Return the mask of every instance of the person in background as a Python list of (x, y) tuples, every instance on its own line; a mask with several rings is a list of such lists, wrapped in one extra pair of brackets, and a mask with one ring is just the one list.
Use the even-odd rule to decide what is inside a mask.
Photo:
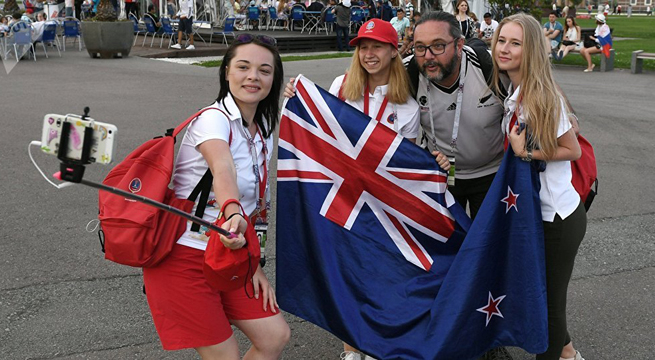
[(406, 30), (405, 36), (402, 42), (402, 45), (399, 50), (399, 53), (402, 59), (404, 59), (414, 54), (413, 48), (414, 44), (413, 38), (414, 34), (415, 25), (413, 22)]
[(458, 20), (461, 31), (465, 39), (469, 39), (477, 36), (477, 32), (474, 21), (470, 16), (471, 14), (469, 9), (469, 5), (467, 0), (458, 0), (456, 6), (454, 10), (454, 14)]
[(285, 29), (289, 29), (288, 16), (288, 5), (287, 0), (280, 0), (278, 3), (276, 10), (278, 18), (279, 19), (284, 21), (284, 25)]
[(344, 47), (346, 51), (350, 51), (349, 38), (349, 30), (350, 24), (351, 12), (350, 8), (351, 4), (350, 0), (342, 0), (342, 2), (336, 5), (332, 11), (336, 16), (336, 35), (337, 45), (338, 51), (344, 51)]
[(3, 37), (8, 35), (9, 31), (9, 24), (8, 20), (5, 16), (1, 16), (0, 19), (0, 37)]
[(560, 48), (555, 59), (560, 61), (571, 51), (577, 48), (582, 48), (581, 33), (581, 28), (576, 24), (575, 18), (571, 17), (567, 17), (565, 22), (564, 35)]
[(397, 16), (391, 19), (390, 23), (396, 31), (398, 35), (399, 39), (404, 39), (406, 30), (410, 25), (410, 21), (405, 15), (405, 11), (401, 8), (397, 10)]
[(409, 19), (413, 18), (414, 14), (414, 5), (412, 1), (413, 0), (405, 0), (404, 7), (406, 17), (411, 18)]
[(178, 43), (170, 47), (176, 49), (181, 49), (181, 45), (182, 35), (186, 34), (189, 40), (189, 44), (186, 49), (189, 50), (194, 50), (193, 23), (194, 9), (193, 0), (179, 0), (179, 9), (177, 15), (179, 16), (178, 39)]
[[(167, 2), (166, 7), (168, 16), (173, 19), (177, 17), (176, 15), (177, 11), (175, 0), (167, 0)], [(237, 10), (236, 7), (236, 6), (238, 3), (239, 2), (235, 2), (235, 14)]]
[(549, 21), (543, 25), (543, 34), (549, 41), (550, 46), (549, 49), (555, 57), (555, 50), (559, 47), (562, 37), (563, 28), (562, 24), (557, 21), (557, 15), (554, 11), (549, 14)]
[(73, 17), (74, 15), (74, 0), (66, 0), (64, 1), (65, 5), (65, 16), (68, 17)]
[(606, 36), (610, 34), (610, 29), (606, 22), (606, 18), (601, 14), (597, 14), (595, 18), (597, 26), (595, 31), (594, 36), (590, 36), (590, 39), (595, 41), (595, 45), (591, 47), (584, 47), (580, 50), (580, 54), (587, 62), (587, 67), (583, 72), (592, 72), (595, 65), (592, 63), (591, 56), (602, 52), (600, 44), (598, 38)]
[(485, 20), (481, 24), (479, 31), (479, 38), (486, 43), (489, 47), (493, 38), (493, 35), (496, 30), (498, 26), (498, 22), (492, 18), (491, 13), (485, 13), (483, 19)]
[[(566, 314), (567, 291), (577, 252), (586, 232), (587, 219), (585, 209), (571, 181), (571, 162), (581, 157), (581, 150), (569, 118), (566, 100), (555, 82), (547, 55), (541, 50), (547, 46), (547, 40), (543, 35), (537, 20), (529, 15), (522, 13), (513, 15), (502, 20), (492, 42), (493, 66), (493, 84), (497, 84), (502, 72), (511, 80), (508, 97), (504, 101), (505, 111), (502, 128), (515, 155), (526, 161), (542, 161), (546, 163), (545, 171), (539, 172), (540, 184), (539, 196), (543, 223), (546, 270), (546, 290), (548, 313), (548, 348), (545, 352), (536, 356), (536, 360), (585, 360), (574, 347), (567, 329)], [(519, 130), (521, 124), (527, 125), (524, 131)], [(528, 166), (525, 171), (533, 171)]]
[(156, 29), (158, 34), (160, 33), (161, 25), (160, 19), (157, 15), (155, 11), (155, 7), (153, 4), (149, 4), (147, 10), (147, 15), (148, 15), (152, 18), (154, 22), (155, 28)]
[(377, 16), (378, 11), (376, 5), (376, 1), (374, 0), (366, 0), (366, 6), (368, 10), (368, 15), (366, 19), (366, 21)]
[(377, 18), (389, 22), (393, 17), (392, 7), (389, 1), (387, 0), (378, 0), (377, 2), (377, 6), (378, 14)]

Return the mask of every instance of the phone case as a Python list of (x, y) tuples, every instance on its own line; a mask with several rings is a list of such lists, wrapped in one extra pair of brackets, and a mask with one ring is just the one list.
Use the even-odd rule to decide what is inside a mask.
[(67, 158), (81, 160), (84, 131), (85, 127), (92, 125), (94, 130), (90, 158), (91, 163), (110, 164), (113, 159), (114, 138), (118, 129), (115, 125), (98, 122), (90, 118), (82, 120), (80, 117), (68, 115), (47, 114), (44, 118), (41, 146), (42, 151), (49, 154), (54, 155), (58, 155), (62, 127), (65, 120), (72, 124), (69, 136), (69, 146)]

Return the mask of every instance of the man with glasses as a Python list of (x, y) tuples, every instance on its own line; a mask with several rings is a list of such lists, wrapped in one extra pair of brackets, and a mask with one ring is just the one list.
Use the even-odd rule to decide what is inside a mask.
[[(491, 57), (484, 42), (478, 39), (469, 40), (469, 45), (465, 44), (459, 22), (454, 15), (444, 12), (430, 12), (424, 14), (416, 24), (414, 32), (414, 55), (406, 64), (420, 109), (420, 121), (424, 139), (428, 149), (436, 156), (440, 151), (451, 159), (451, 174), (454, 178), (454, 185), (449, 184), (448, 190), (465, 209), (468, 203), (471, 218), (475, 217), (498, 169), (503, 156), (503, 138), (500, 125), (503, 117), (503, 102), (489, 88), (493, 66)], [(505, 348), (497, 348), (486, 353), (482, 359), (489, 360), (512, 360), (511, 356)]]
[(489, 87), (492, 70), (492, 60), (485, 44), (478, 39), (470, 40), (467, 46), (458, 22), (454, 15), (444, 12), (430, 12), (423, 15), (416, 25), (414, 32), (414, 57), (406, 63), (420, 109), (421, 125), (424, 136), (423, 143), (434, 155), (437, 151), (448, 156), (455, 169), (450, 179), (449, 190), (464, 209), (468, 204), (471, 217), (474, 218), (478, 211), (503, 157), (503, 138), (500, 125), (503, 117), (503, 103)]

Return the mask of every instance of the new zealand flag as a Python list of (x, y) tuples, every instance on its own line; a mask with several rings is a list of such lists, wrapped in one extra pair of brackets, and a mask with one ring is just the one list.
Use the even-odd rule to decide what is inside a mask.
[(296, 83), (297, 95), (286, 102), (280, 127), (278, 178), (277, 238), (277, 298), (282, 309), (322, 327), (347, 343), (379, 359), (472, 359), (499, 345), (518, 346), (532, 353), (544, 352), (547, 346), (547, 325), (543, 236), (538, 194), (538, 177), (528, 164), (516, 159), (509, 150), (473, 225), (447, 190), (446, 175), (427, 152), (300, 76)]

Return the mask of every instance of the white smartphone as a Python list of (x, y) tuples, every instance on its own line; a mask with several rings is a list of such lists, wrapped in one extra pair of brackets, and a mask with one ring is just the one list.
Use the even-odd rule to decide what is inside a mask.
[(115, 125), (99, 122), (87, 117), (84, 119), (77, 115), (65, 115), (49, 114), (44, 117), (41, 146), (42, 151), (48, 154), (57, 155), (61, 150), (59, 148), (63, 125), (66, 122), (71, 123), (68, 144), (68, 148), (65, 157), (69, 159), (77, 160), (81, 160), (84, 141), (85, 128), (90, 127), (93, 129), (93, 137), (89, 161), (92, 163), (108, 164), (112, 162), (113, 158), (114, 140), (118, 129)]

